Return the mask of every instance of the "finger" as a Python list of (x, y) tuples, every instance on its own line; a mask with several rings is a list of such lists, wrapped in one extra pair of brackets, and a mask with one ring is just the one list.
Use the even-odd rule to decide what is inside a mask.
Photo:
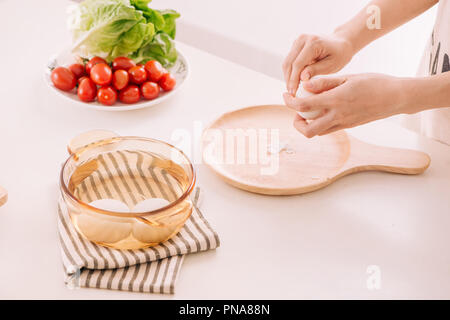
[(333, 99), (333, 95), (324, 92), (323, 94), (306, 97), (295, 97), (288, 93), (284, 93), (283, 96), (286, 106), (296, 111), (305, 112), (313, 111), (317, 110), (321, 110), (325, 108), (329, 108), (332, 104)]
[(318, 94), (335, 88), (341, 85), (346, 82), (346, 78), (344, 77), (333, 77), (331, 78), (319, 78), (308, 81), (302, 83), (304, 88), (308, 91), (312, 93)]
[(334, 122), (334, 114), (331, 112), (326, 112), (323, 116), (315, 120), (308, 123), (300, 117), (296, 117), (294, 123), (294, 127), (303, 134), (306, 138), (311, 138), (324, 132), (330, 128), (335, 125)]
[(282, 66), (286, 84), (287, 84), (291, 74), (292, 69), (292, 65), (295, 60), (303, 48), (305, 43), (305, 38), (301, 35), (299, 38), (295, 40), (293, 44), (289, 53), (285, 59)]
[(297, 114), (294, 120), (293, 124), (296, 129), (301, 133), (304, 134), (305, 131), (308, 126), (308, 122), (303, 118), (299, 115)]
[(306, 81), (317, 75), (326, 74), (327, 74), (333, 71), (334, 67), (334, 63), (331, 57), (327, 57), (323, 59), (318, 61), (319, 62), (314, 62), (307, 66), (305, 68), (301, 73), (300, 77), (301, 81)]
[(340, 130), (346, 129), (345, 128), (345, 127), (341, 125), (337, 125), (330, 127), (330, 128), (323, 132), (318, 135), (320, 136), (326, 135)]
[(302, 50), (293, 63), (292, 68), (288, 82), (287, 89), (288, 87), (288, 92), (295, 96), (300, 82), (300, 75), (306, 66), (312, 63), (312, 62), (316, 57), (316, 51), (314, 45), (310, 43), (306, 43)]

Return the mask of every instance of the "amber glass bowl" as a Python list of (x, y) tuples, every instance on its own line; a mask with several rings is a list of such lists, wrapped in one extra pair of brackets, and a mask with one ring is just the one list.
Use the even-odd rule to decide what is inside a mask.
[(60, 187), (63, 205), (77, 231), (85, 238), (97, 244), (117, 249), (138, 249), (153, 246), (169, 239), (178, 233), (192, 213), (193, 204), (189, 198), (195, 184), (195, 173), (192, 163), (182, 151), (167, 143), (153, 139), (137, 137), (116, 137), (95, 142), (79, 149), (69, 157), (62, 167), (60, 178)]

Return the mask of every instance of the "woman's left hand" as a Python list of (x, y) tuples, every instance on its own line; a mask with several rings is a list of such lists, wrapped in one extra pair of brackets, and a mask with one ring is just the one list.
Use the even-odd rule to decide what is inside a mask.
[(400, 113), (412, 113), (407, 107), (405, 95), (402, 89), (402, 79), (379, 74), (360, 74), (356, 75), (314, 79), (302, 83), (305, 89), (316, 94), (305, 98), (295, 97), (288, 93), (284, 93), (284, 99), (287, 106), (297, 111), (306, 112), (318, 110), (320, 115), (309, 123), (297, 114), (294, 124), (296, 129), (309, 138), (319, 135), (324, 135), (339, 130), (353, 127)]

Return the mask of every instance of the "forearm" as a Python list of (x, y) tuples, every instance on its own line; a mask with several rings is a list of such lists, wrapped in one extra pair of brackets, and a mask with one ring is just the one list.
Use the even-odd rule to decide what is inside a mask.
[(415, 78), (402, 79), (401, 92), (400, 96), (403, 102), (403, 109), (401, 113), (408, 113), (410, 114), (430, 109), (450, 107), (450, 72), (432, 76)]
[[(373, 0), (366, 6), (354, 17), (349, 21), (335, 30), (336, 34), (348, 40), (351, 44), (353, 48), (354, 54), (376, 39), (386, 34), (422, 13), (437, 3), (439, 0)], [(372, 8), (379, 8), (379, 27), (377, 24), (377, 11), (367, 11), (370, 6), (376, 6)]]

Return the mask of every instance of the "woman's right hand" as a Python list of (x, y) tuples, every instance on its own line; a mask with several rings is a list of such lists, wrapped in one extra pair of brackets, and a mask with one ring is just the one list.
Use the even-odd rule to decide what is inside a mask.
[(351, 42), (336, 34), (329, 36), (301, 35), (295, 41), (288, 55), (283, 62), (283, 70), (288, 92), (295, 97), (300, 81), (306, 81), (316, 75), (333, 73), (339, 71), (353, 58), (354, 52)]

